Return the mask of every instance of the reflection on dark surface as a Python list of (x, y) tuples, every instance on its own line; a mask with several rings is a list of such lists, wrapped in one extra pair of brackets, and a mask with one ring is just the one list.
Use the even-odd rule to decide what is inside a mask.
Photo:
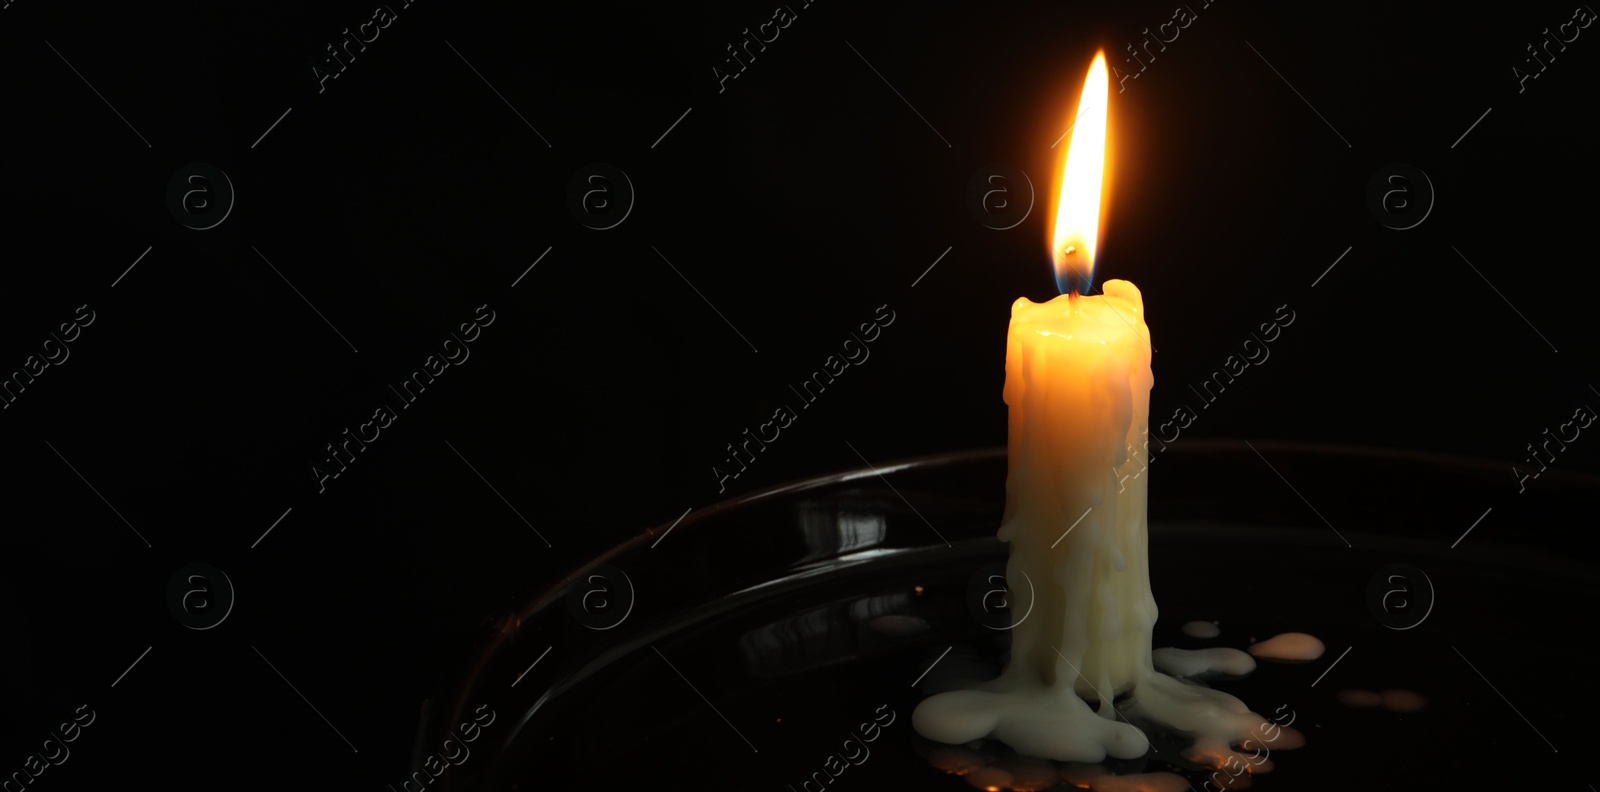
[(807, 548), (805, 555), (799, 560), (801, 564), (825, 558), (832, 558), (861, 550), (881, 546), (886, 535), (886, 523), (881, 504), (873, 501), (846, 498), (835, 501), (809, 500), (796, 504), (796, 519)]
[[(753, 628), (739, 637), (738, 646), (750, 676), (760, 679), (778, 678), (857, 659), (868, 644), (881, 648), (886, 644), (873, 636), (910, 636), (926, 630), (926, 623), (908, 614), (911, 592), (901, 591), (836, 601)], [(887, 532), (883, 504), (873, 499), (847, 497), (834, 500), (803, 500), (795, 504), (794, 517), (805, 546), (804, 554), (793, 563), (799, 567), (819, 560), (846, 557), (866, 558), (883, 545)]]
[(965, 745), (949, 745), (935, 742), (913, 735), (912, 743), (915, 750), (933, 769), (963, 779), (970, 787), (988, 792), (1039, 792), (1043, 790), (1075, 788), (1090, 789), (1096, 792), (1178, 792), (1192, 788), (1190, 782), (1176, 773), (1149, 769), (1147, 758), (1123, 761), (1111, 760), (1097, 764), (1055, 761), (1016, 754), (1003, 744), (993, 741), (982, 741)]
[(910, 592), (858, 598), (809, 609), (791, 617), (769, 623), (744, 633), (737, 642), (750, 676), (761, 679), (771, 679), (800, 673), (857, 659), (870, 642), (882, 649), (884, 642), (874, 642), (864, 634), (883, 635), (887, 623), (889, 632), (910, 631), (900, 625), (912, 624), (901, 620), (878, 621), (886, 617), (900, 617), (927, 625), (915, 617), (906, 615), (911, 599)]

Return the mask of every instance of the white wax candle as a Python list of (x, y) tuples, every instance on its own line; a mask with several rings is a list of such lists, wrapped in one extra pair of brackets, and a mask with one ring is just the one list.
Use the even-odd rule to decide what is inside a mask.
[[(1197, 736), (1213, 760), (1265, 722), (1233, 696), (1157, 673), (1152, 666), (1151, 636), (1158, 610), (1149, 586), (1146, 515), (1148, 398), (1152, 383), (1150, 338), (1140, 292), (1127, 281), (1108, 280), (1101, 296), (1063, 295), (1040, 305), (1021, 298), (1014, 304), (1008, 344), (1004, 398), (1010, 409), (1006, 508), (997, 536), (1011, 545), (1006, 577), (1013, 597), (1034, 590), (1034, 600), (1015, 599), (1014, 613), (1029, 615), (1012, 630), (1011, 655), (1000, 677), (972, 688), (941, 693), (924, 700), (913, 713), (913, 728), (929, 739), (955, 744), (994, 737), (1024, 754), (1066, 761), (1097, 761), (1108, 755), (1131, 759), (1147, 752), (1149, 741), (1128, 719), (1142, 717)], [(1112, 700), (1130, 693), (1119, 709)]]
[(1040, 628), (1015, 631), (1008, 674), (1022, 684), (1053, 684), (1062, 676), (1084, 697), (1114, 696), (1132, 687), (1137, 667), (1149, 664), (1150, 632), (1157, 614), (1146, 571), (1146, 478), (1129, 452), (1143, 447), (1152, 379), (1150, 343), (1140, 292), (1128, 281), (1110, 280), (1102, 296), (1063, 295), (1039, 305), (1021, 297), (1014, 303), (1008, 338), (1004, 399), (1009, 406), (1007, 502), (998, 537), (1012, 544), (1007, 576), (1014, 590), (1023, 590), (1023, 574), (1035, 583)]
[[(1152, 377), (1150, 344), (1140, 292), (1127, 281), (1109, 280), (1101, 296), (1062, 295), (1040, 305), (1023, 298), (1014, 302), (1008, 339), (1004, 399), (1009, 406), (1007, 499), (998, 537), (1012, 546), (1006, 575), (1013, 594), (1034, 590), (1035, 600), (1016, 609), (1030, 616), (1013, 630), (1011, 656), (1002, 676), (978, 690), (947, 692), (924, 701), (913, 714), (913, 726), (928, 738), (955, 744), (992, 735), (1022, 752), (1056, 759), (1099, 760), (1108, 752), (1120, 757), (1140, 756), (1147, 748), (1144, 738), (1129, 725), (1116, 721), (1109, 700), (1132, 689), (1150, 664), (1150, 635), (1157, 613), (1146, 566), (1146, 480), (1142, 463)], [(1104, 718), (1085, 705), (1085, 698), (1099, 701)]]

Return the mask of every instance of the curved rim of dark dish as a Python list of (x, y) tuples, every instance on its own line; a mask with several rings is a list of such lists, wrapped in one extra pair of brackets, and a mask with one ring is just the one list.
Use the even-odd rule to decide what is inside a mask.
[[(450, 684), (425, 701), (418, 726), (416, 749), (411, 758), (412, 770), (425, 758), (425, 746), (436, 744), (449, 726), (464, 717), (475, 681), (506, 644), (514, 639), (526, 620), (558, 598), (581, 574), (647, 546), (669, 530), (688, 532), (731, 513), (779, 497), (914, 468), (923, 470), (1006, 457), (1007, 448), (996, 446), (901, 458), (877, 466), (853, 467), (799, 479), (728, 498), (690, 512), (675, 523), (650, 525), (594, 556), (569, 566), (566, 575), (520, 599), (521, 605), (491, 622)], [(1331, 457), (1407, 462), (1435, 469), (1454, 469), (1465, 473), (1503, 475), (1507, 464), (1502, 460), (1409, 449), (1268, 440), (1193, 438), (1171, 448), (1183, 453), (1259, 455), (1264, 451), (1284, 456)], [(1600, 489), (1600, 475), (1550, 468), (1540, 476), (1546, 482)], [(519, 713), (518, 723), (506, 740), (514, 740), (530, 713)], [(431, 706), (436, 699), (442, 707)]]

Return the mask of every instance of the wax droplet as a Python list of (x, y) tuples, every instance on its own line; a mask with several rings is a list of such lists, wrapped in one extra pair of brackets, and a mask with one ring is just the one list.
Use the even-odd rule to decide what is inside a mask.
[(1214, 622), (1198, 621), (1189, 621), (1182, 626), (1183, 633), (1195, 638), (1206, 639), (1214, 638), (1220, 635), (1220, 630)]
[(1342, 690), (1338, 695), (1339, 701), (1347, 706), (1358, 708), (1370, 708), (1378, 706), (1382, 701), (1380, 694), (1371, 691), (1355, 689)]
[(1296, 729), (1285, 726), (1280, 729), (1274, 739), (1268, 741), (1268, 747), (1273, 750), (1293, 750), (1304, 746), (1306, 741), (1303, 733)]
[(1419, 694), (1405, 690), (1392, 689), (1383, 691), (1381, 695), (1382, 706), (1386, 709), (1396, 712), (1408, 713), (1419, 711), (1427, 706), (1427, 700)]
[(1164, 647), (1152, 651), (1152, 663), (1156, 669), (1175, 676), (1186, 677), (1208, 674), (1221, 673), (1236, 676), (1243, 676), (1253, 671), (1256, 666), (1255, 660), (1249, 655), (1237, 649), (1221, 647), (1193, 650)]
[(1292, 632), (1280, 634), (1261, 642), (1253, 644), (1249, 647), (1249, 653), (1264, 659), (1297, 662), (1305, 662), (1319, 658), (1325, 650), (1323, 642), (1313, 636), (1303, 633)]

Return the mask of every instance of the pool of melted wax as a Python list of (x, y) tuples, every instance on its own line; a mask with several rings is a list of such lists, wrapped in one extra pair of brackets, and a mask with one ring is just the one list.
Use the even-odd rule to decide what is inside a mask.
[[(1168, 647), (1154, 651), (1155, 665), (1177, 677), (1147, 669), (1132, 692), (1097, 707), (1077, 697), (1069, 688), (1019, 685), (1004, 676), (984, 682), (997, 668), (968, 656), (957, 657), (923, 685), (932, 695), (915, 711), (914, 724), (921, 740), (944, 748), (921, 750), (936, 768), (962, 776), (976, 789), (1025, 791), (1052, 788), (1057, 780), (1086, 789), (1155, 792), (1192, 788), (1190, 781), (1173, 770), (1207, 776), (1217, 789), (1247, 789), (1251, 777), (1272, 771), (1271, 751), (1297, 749), (1305, 744), (1303, 733), (1251, 711), (1239, 698), (1183, 677), (1236, 678), (1254, 670), (1255, 660), (1240, 650), (1224, 647), (1189, 650)], [(1171, 770), (1147, 772), (1142, 762), (1161, 763)], [(1126, 765), (1116, 769), (1103, 764), (1108, 760)]]
[(1244, 743), (1267, 722), (1231, 694), (1152, 671), (1140, 674), (1135, 690), (1120, 704), (1091, 706), (1065, 685), (1049, 687), (1009, 684), (1005, 678), (943, 692), (929, 699), (916, 710), (913, 722), (919, 735), (952, 744), (993, 737), (1026, 755), (1069, 761), (1098, 761), (1108, 756), (1125, 759), (1142, 756), (1151, 746), (1148, 726), (1141, 730), (1134, 721), (1147, 722), (1157, 729), (1196, 736), (1191, 748), (1222, 754), (1221, 761), (1243, 761), (1245, 756), (1228, 752), (1227, 746)]
[[(1018, 753), (1011, 746), (996, 740), (978, 740), (959, 745), (940, 743), (912, 734), (913, 749), (934, 769), (962, 779), (972, 788), (993, 792), (1004, 790), (1023, 792), (1071, 788), (1088, 789), (1092, 792), (1192, 792), (1210, 780), (1213, 789), (1237, 790), (1250, 788), (1252, 777), (1271, 772), (1274, 763), (1251, 740), (1244, 743), (1250, 753), (1230, 765), (1229, 757), (1239, 755), (1224, 745), (1204, 740), (1195, 744), (1181, 736), (1150, 730), (1151, 743), (1146, 754), (1132, 759), (1107, 758), (1098, 762), (1059, 762)], [(1274, 733), (1273, 745), (1283, 750), (1304, 745), (1304, 736), (1290, 727)], [(1152, 724), (1137, 721), (1148, 730)]]

